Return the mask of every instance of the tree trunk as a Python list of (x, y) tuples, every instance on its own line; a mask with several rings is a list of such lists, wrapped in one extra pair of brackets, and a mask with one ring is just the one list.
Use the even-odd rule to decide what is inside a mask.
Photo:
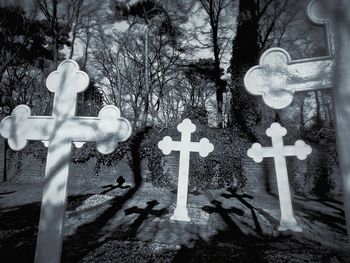
[(304, 131), (305, 127), (304, 114), (304, 95), (301, 95), (301, 99), (300, 112), (300, 131)]
[(147, 126), (147, 122), (149, 110), (149, 74), (148, 55), (148, 42), (149, 28), (148, 26), (145, 32), (145, 55), (144, 53), (145, 61), (145, 84), (143, 96), (144, 102), (144, 112), (142, 126), (145, 127)]
[(256, 65), (259, 59), (258, 32), (258, 27), (257, 8), (255, 0), (239, 0), (239, 7), (238, 22), (236, 36), (233, 42), (231, 64), (232, 81), (233, 85), (231, 89), (231, 97), (230, 122), (229, 126), (237, 125), (242, 131), (246, 133), (249, 138), (254, 139), (255, 137), (253, 131), (254, 126), (256, 126), (259, 121), (259, 114), (257, 108), (256, 98), (248, 93), (245, 89), (243, 81), (245, 73), (252, 67)]
[(316, 125), (317, 127), (321, 127), (321, 114), (320, 110), (321, 112), (320, 102), (318, 94), (318, 91), (315, 91), (315, 95), (316, 107)]

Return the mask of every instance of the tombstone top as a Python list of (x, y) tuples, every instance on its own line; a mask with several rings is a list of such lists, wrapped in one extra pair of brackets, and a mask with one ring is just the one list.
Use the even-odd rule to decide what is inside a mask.
[(287, 133), (287, 132), (286, 128), (282, 127), (279, 123), (273, 122), (270, 127), (266, 130), (266, 135), (270, 137), (282, 137), (286, 135)]
[(323, 25), (327, 23), (328, 23), (329, 19), (328, 13), (324, 8), (322, 5), (321, 1), (317, 0), (314, 0), (310, 2), (307, 8), (307, 17), (310, 21), (311, 22), (319, 25)]
[(289, 54), (286, 50), (279, 48), (272, 48), (264, 52), (259, 61), (259, 65), (251, 68), (246, 74), (244, 78), (244, 83), (247, 91), (254, 95), (261, 95), (266, 105), (275, 109), (281, 109), (287, 107), (292, 102), (294, 93), (301, 91), (311, 91), (319, 89), (327, 89), (333, 87), (333, 75), (335, 64), (333, 57), (334, 53), (334, 34), (332, 24), (328, 18), (328, 13), (323, 6), (324, 2), (319, 0), (313, 0), (308, 7), (308, 17), (314, 24), (326, 26), (328, 52), (327, 56), (296, 60), (292, 60)]
[(327, 41), (328, 55), (332, 57), (335, 53), (334, 32), (334, 28), (333, 30), (331, 21), (330, 17), (330, 14), (328, 6), (324, 6), (325, 2), (322, 0), (314, 0), (309, 3), (307, 10), (307, 17), (311, 23), (312, 23), (319, 26), (325, 26), (326, 28), (326, 35)]
[(298, 91), (305, 91), (325, 88), (329, 88), (333, 85), (332, 74), (333, 76), (334, 61), (329, 59), (327, 57), (307, 59), (297, 60), (292, 60), (288, 52), (280, 48), (272, 48), (263, 53), (260, 59), (259, 65), (251, 68), (246, 74), (244, 78), (245, 88), (253, 95), (261, 95), (265, 103), (270, 107), (276, 109), (281, 109), (286, 107), (292, 102), (294, 93)]
[(209, 155), (214, 149), (213, 143), (212, 145), (207, 138), (203, 138), (198, 142), (191, 142), (191, 134), (196, 131), (196, 126), (192, 123), (190, 119), (184, 119), (179, 125), (178, 123), (177, 129), (181, 134), (181, 141), (173, 141), (170, 136), (166, 136), (158, 143), (158, 147), (162, 150), (163, 154), (168, 155), (173, 151), (198, 152), (201, 157), (205, 157)]
[(272, 147), (263, 147), (258, 143), (254, 143), (251, 148), (247, 152), (248, 156), (256, 162), (260, 162), (266, 157), (274, 157), (291, 156), (295, 156), (299, 159), (302, 160), (306, 159), (308, 155), (312, 152), (312, 148), (303, 141), (301, 140), (297, 140), (294, 145), (286, 145), (288, 146), (283, 145), (283, 141), (282, 137), (287, 134), (287, 130), (278, 123), (272, 123), (270, 127), (266, 131), (267, 136), (271, 137), (272, 141)]
[(182, 123), (178, 124), (177, 129), (179, 132), (184, 133), (192, 133), (196, 131), (196, 126), (190, 121), (192, 120), (185, 118), (187, 119), (184, 119)]
[(116, 148), (119, 142), (129, 138), (131, 134), (131, 126), (127, 119), (120, 117), (120, 111), (117, 107), (109, 105), (102, 108), (99, 113), (98, 117), (79, 117), (75, 115), (77, 93), (83, 91), (87, 88), (89, 81), (88, 75), (84, 72), (79, 70), (78, 64), (72, 60), (64, 60), (58, 67), (57, 71), (52, 72), (48, 77), (46, 83), (47, 87), (50, 91), (55, 92), (52, 116), (31, 116), (31, 109), (26, 105), (20, 105), (15, 108), (11, 115), (3, 119), (0, 126), (0, 134), (7, 139), (10, 147), (15, 150), (22, 150), (26, 145), (28, 140), (36, 140), (43, 141), (46, 147), (55, 141), (57, 143), (74, 142), (77, 147), (81, 147), (84, 142), (96, 142), (98, 151), (104, 154), (112, 153)]

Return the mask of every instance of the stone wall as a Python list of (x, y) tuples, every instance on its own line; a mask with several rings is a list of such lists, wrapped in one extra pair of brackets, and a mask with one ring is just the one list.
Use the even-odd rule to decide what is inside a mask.
[[(134, 181), (133, 174), (125, 158), (115, 166), (101, 166), (100, 169), (96, 169), (96, 160), (93, 158), (85, 163), (71, 163), (70, 168), (70, 183), (75, 183), (82, 184), (93, 183), (98, 185), (114, 183), (119, 176), (123, 176), (125, 180), (125, 184), (133, 185)], [(244, 190), (251, 193), (264, 192), (275, 195), (278, 194), (277, 189), (277, 183), (273, 158), (266, 158), (260, 163), (255, 163), (251, 158), (245, 158), (242, 160), (243, 168), (243, 173), (247, 179), (247, 183)], [(7, 162), (7, 179), (20, 182), (34, 182), (44, 180), (45, 164), (40, 159), (30, 155), (25, 155), (20, 151), (10, 155), (10, 159)], [(307, 170), (307, 161), (291, 160), (291, 158), (287, 160), (288, 167), (289, 179), (292, 191), (296, 184), (302, 185), (302, 191), (309, 192), (312, 187), (312, 181), (303, 183), (303, 180), (308, 179)], [(171, 187), (175, 189), (177, 185), (179, 165), (179, 154), (175, 152), (163, 157), (162, 163), (164, 172), (164, 176), (168, 177)], [(341, 193), (341, 180), (338, 169), (336, 167), (333, 175), (335, 184), (334, 193)], [(141, 175), (145, 180), (149, 173), (146, 159), (141, 162)], [(298, 165), (298, 171), (303, 173), (299, 174), (293, 169), (293, 165)], [(300, 169), (300, 167), (305, 167), (305, 169)]]
[[(266, 158), (260, 163), (255, 163), (251, 158), (246, 158), (242, 160), (243, 164), (243, 172), (247, 179), (247, 183), (245, 190), (249, 192), (264, 192), (275, 195), (278, 195), (277, 182), (273, 158)], [(314, 178), (311, 177), (308, 171), (309, 168), (307, 160), (299, 160), (295, 157), (287, 158), (287, 166), (289, 183), (292, 192), (297, 192), (306, 194), (311, 193), (314, 186)], [(335, 196), (341, 196), (342, 192), (342, 179), (340, 175), (338, 167), (333, 167), (333, 172), (331, 176), (334, 183), (334, 189), (330, 192)]]
[[(84, 163), (75, 163), (71, 162), (70, 167), (69, 183), (73, 183), (84, 184), (88, 183), (109, 184), (114, 183), (117, 178), (122, 175), (126, 181), (125, 184), (133, 185), (133, 179), (132, 172), (127, 164), (126, 160), (121, 161), (117, 166), (106, 166), (102, 165), (98, 170), (96, 166), (96, 159), (93, 158)], [(12, 181), (19, 182), (35, 182), (44, 180), (45, 168), (46, 163), (32, 155), (25, 155), (20, 152), (18, 152), (11, 154), (7, 164), (7, 178)], [(98, 171), (96, 175), (96, 170)]]
[(247, 183), (245, 189), (248, 192), (265, 192), (273, 194), (277, 194), (277, 185), (275, 173), (274, 163), (272, 158), (265, 159), (260, 163), (256, 163), (250, 158), (244, 158), (242, 161), (243, 169), (243, 173), (247, 179)]
[(177, 187), (177, 183), (179, 170), (179, 153), (177, 152), (172, 152), (171, 154), (163, 157), (163, 161), (162, 166), (163, 164), (163, 170), (164, 176), (167, 176), (171, 185), (171, 187), (175, 188)]

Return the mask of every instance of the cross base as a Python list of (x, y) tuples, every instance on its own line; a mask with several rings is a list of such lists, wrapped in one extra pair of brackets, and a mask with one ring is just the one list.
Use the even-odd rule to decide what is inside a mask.
[(170, 220), (184, 221), (189, 222), (191, 221), (189, 215), (188, 217), (188, 212), (186, 207), (184, 208), (182, 208), (176, 207), (174, 211), (173, 217), (172, 215), (170, 218)]
[(295, 219), (295, 218), (292, 219), (287, 221), (285, 220), (281, 220), (280, 225), (278, 228), (278, 231), (285, 231), (289, 230), (295, 232), (303, 232), (303, 229), (299, 226), (298, 225)]

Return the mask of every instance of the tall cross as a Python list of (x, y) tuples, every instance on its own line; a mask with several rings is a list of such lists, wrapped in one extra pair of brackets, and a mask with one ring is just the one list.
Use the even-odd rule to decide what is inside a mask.
[(45, 175), (45, 182), (42, 201), (36, 250), (35, 257), (35, 262), (60, 262), (62, 243), (64, 235), (63, 230), (66, 204), (67, 200), (67, 185), (72, 141), (79, 148), (86, 142), (96, 142), (98, 151), (104, 154), (112, 153), (116, 148), (119, 141), (127, 140), (131, 133), (131, 126), (127, 119), (121, 118), (119, 108), (112, 106), (106, 106), (100, 110), (98, 117), (75, 117), (77, 93), (84, 91), (89, 83), (89, 76), (84, 72), (80, 71), (77, 63), (72, 60), (65, 60), (58, 66), (57, 71), (51, 72), (46, 81), (46, 85), (49, 90), (55, 93), (52, 116), (31, 116), (30, 108), (25, 105), (20, 105), (15, 108), (10, 116), (6, 117), (0, 124), (0, 134), (8, 140), (9, 146), (15, 150), (22, 150), (26, 145), (28, 140), (36, 140), (43, 141), (48, 148)]
[[(304, 91), (328, 88), (332, 87), (333, 106), (336, 123), (337, 150), (338, 154), (340, 173), (343, 179), (344, 196), (343, 196), (348, 236), (350, 232), (350, 167), (348, 164), (350, 157), (350, 116), (349, 112), (350, 90), (350, 76), (349, 72), (350, 64), (350, 35), (348, 29), (350, 21), (348, 14), (350, 11), (350, 4), (348, 0), (336, 0), (332, 1), (320, 0), (312, 0), (308, 6), (307, 15), (311, 22), (320, 25), (325, 25), (328, 48), (328, 56), (323, 57), (292, 61), (286, 51), (279, 49), (271, 49), (266, 51), (262, 56), (260, 60), (260, 65), (252, 68), (247, 72), (244, 81), (247, 90), (254, 95), (262, 95), (265, 103), (272, 108), (279, 109), (287, 106), (292, 102), (294, 91)], [(350, 237), (348, 241), (350, 245)], [(276, 70), (277, 73), (272, 73)]]
[(278, 123), (273, 123), (266, 131), (267, 136), (271, 137), (272, 141), (272, 147), (263, 147), (258, 143), (254, 143), (247, 153), (255, 162), (260, 162), (267, 157), (273, 157), (275, 162), (275, 169), (276, 173), (280, 207), (281, 214), (280, 225), (277, 230), (281, 231), (290, 230), (299, 232), (302, 231), (294, 217), (293, 213), (290, 190), (289, 186), (286, 160), (285, 156), (297, 156), (298, 159), (305, 160), (312, 150), (310, 146), (305, 144), (303, 140), (297, 140), (294, 146), (284, 146), (283, 141), (283, 136), (287, 135), (287, 130)]
[(188, 185), (189, 181), (189, 164), (190, 152), (198, 152), (201, 157), (205, 157), (214, 150), (214, 146), (209, 141), (207, 138), (203, 138), (198, 142), (191, 142), (191, 134), (196, 130), (196, 126), (188, 119), (184, 119), (182, 123), (177, 126), (177, 130), (181, 133), (181, 141), (172, 141), (172, 137), (166, 136), (158, 143), (158, 146), (162, 151), (165, 155), (169, 155), (173, 151), (180, 151), (179, 174), (178, 178), (177, 201), (176, 208), (175, 208), (173, 216), (171, 216), (171, 220), (190, 221), (188, 214), (187, 207)]

